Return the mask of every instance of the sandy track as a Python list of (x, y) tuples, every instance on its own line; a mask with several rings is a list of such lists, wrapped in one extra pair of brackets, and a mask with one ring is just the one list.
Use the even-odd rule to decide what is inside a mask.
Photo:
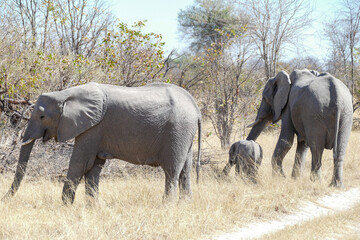
[(254, 239), (259, 238), (267, 234), (270, 234), (278, 231), (290, 226), (293, 226), (297, 224), (301, 224), (307, 221), (323, 216), (333, 214), (340, 211), (344, 211), (353, 208), (356, 204), (360, 204), (360, 188), (353, 188), (344, 192), (340, 192), (325, 196), (319, 199), (315, 202), (305, 202), (300, 204), (297, 212), (290, 214), (284, 214), (276, 219), (265, 222), (255, 222), (248, 225), (246, 227), (235, 229), (231, 232), (219, 235), (212, 238), (214, 240), (224, 240), (247, 239)]

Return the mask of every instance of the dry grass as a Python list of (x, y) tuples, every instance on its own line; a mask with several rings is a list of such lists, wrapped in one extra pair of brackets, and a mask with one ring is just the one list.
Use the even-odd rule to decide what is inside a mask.
[[(0, 202), (0, 239), (140, 239), (191, 239), (206, 238), (211, 235), (225, 231), (229, 231), (236, 226), (244, 226), (251, 221), (271, 219), (277, 215), (293, 211), (299, 201), (315, 199), (330, 192), (339, 191), (329, 187), (333, 166), (331, 151), (325, 151), (323, 159), (322, 181), (314, 183), (309, 180), (310, 170), (310, 153), (307, 160), (304, 175), (295, 181), (290, 178), (294, 155), (295, 147), (290, 151), (284, 160), (284, 168), (287, 178), (272, 178), (271, 173), (271, 156), (278, 137), (277, 133), (263, 133), (258, 140), (264, 151), (263, 163), (260, 169), (260, 184), (256, 186), (245, 184), (232, 173), (229, 178), (220, 180), (216, 177), (227, 161), (227, 151), (220, 150), (216, 137), (212, 136), (207, 137), (204, 145), (206, 156), (215, 156), (219, 164), (204, 166), (201, 172), (201, 182), (196, 186), (193, 176), (193, 201), (162, 204), (162, 197), (164, 186), (164, 177), (157, 174), (135, 174), (127, 177), (105, 178), (101, 179), (99, 202), (92, 208), (86, 206), (83, 182), (78, 188), (74, 205), (69, 207), (63, 206), (61, 199), (62, 184), (45, 178), (26, 178), (15, 197), (10, 202), (4, 203)], [(357, 154), (360, 138), (360, 132), (353, 132), (350, 141), (346, 157), (344, 177), (346, 188), (356, 187), (360, 185), (360, 178)], [(295, 227), (281, 232), (286, 238), (297, 239), (309, 239), (304, 231), (299, 230)], [(4, 194), (10, 185), (13, 175), (7, 174), (0, 177), (0, 195)], [(325, 223), (315, 221), (309, 226), (315, 229), (317, 224), (321, 225), (328, 224), (323, 228), (330, 228), (331, 222), (334, 217), (320, 219)], [(344, 222), (339, 222), (339, 226), (347, 224), (347, 215), (343, 216)], [(211, 130), (207, 126), (204, 136)], [(350, 212), (350, 216), (357, 216)], [(355, 210), (359, 213), (359, 207)]]

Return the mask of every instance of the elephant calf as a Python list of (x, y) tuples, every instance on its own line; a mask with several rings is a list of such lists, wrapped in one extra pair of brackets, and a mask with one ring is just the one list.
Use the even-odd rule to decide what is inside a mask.
[(257, 183), (257, 172), (260, 165), (261, 165), (263, 154), (261, 146), (257, 143), (251, 140), (242, 140), (237, 142), (236, 142), (230, 147), (229, 154), (229, 161), (223, 170), (223, 174), (228, 175), (233, 165), (236, 165), (236, 174), (241, 174), (241, 177), (245, 180), (249, 180), (253, 182), (253, 183)]
[(26, 130), (24, 136), (14, 180), (5, 198), (7, 199), (13, 196), (18, 189), (25, 173), (27, 163), (35, 140), (41, 138), (45, 142), (53, 138), (57, 141), (62, 142), (75, 138), (75, 142), (62, 195), (63, 203), (73, 203), (76, 189), (81, 179), (85, 177), (85, 191), (87, 196), (95, 197), (98, 193), (99, 176), (106, 160), (114, 158), (123, 160), (135, 164), (155, 166), (161, 166), (165, 173), (165, 197), (169, 198), (176, 194), (177, 185), (180, 185), (180, 196), (191, 196), (190, 181), (190, 176), (192, 161), (193, 140), (198, 128), (198, 153), (197, 174), (199, 170), (201, 146), (201, 114), (195, 101), (189, 93), (180, 87), (170, 84), (151, 84), (140, 87), (122, 87), (103, 84), (90, 83), (56, 92), (46, 93), (39, 96)]

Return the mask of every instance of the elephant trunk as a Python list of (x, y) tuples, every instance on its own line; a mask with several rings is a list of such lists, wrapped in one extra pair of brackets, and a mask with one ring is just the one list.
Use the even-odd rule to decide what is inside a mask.
[(222, 172), (222, 173), (223, 176), (227, 176), (229, 173), (232, 167), (233, 166), (229, 163), (227, 163)]
[(251, 140), (256, 141), (256, 140), (264, 129), (269, 121), (268, 121), (265, 119), (258, 121), (254, 124), (251, 130), (246, 139), (247, 140)]
[(14, 179), (12, 184), (10, 188), (6, 194), (3, 199), (9, 199), (14, 196), (14, 195), (18, 189), (26, 171), (26, 169), (30, 154), (32, 150), (35, 140), (31, 141), (26, 141), (30, 143), (26, 144), (23, 144), (21, 147), (19, 159)]
[(247, 140), (251, 140), (256, 141), (256, 140), (264, 129), (266, 127), (267, 123), (271, 121), (272, 117), (272, 109), (270, 105), (263, 100), (262, 101), (258, 110), (257, 116), (255, 122), (249, 125), (248, 127), (252, 127), (252, 128), (246, 139)]

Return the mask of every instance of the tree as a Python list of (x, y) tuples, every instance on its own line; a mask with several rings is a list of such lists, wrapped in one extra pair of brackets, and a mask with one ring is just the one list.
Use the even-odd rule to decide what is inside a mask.
[(179, 24), (184, 37), (192, 40), (190, 47), (193, 49), (194, 56), (187, 59), (189, 64), (182, 64), (186, 68), (182, 68), (180, 81), (184, 86), (188, 86), (194, 83), (201, 83), (201, 89), (204, 94), (202, 104), (202, 111), (211, 121), (216, 134), (219, 138), (223, 149), (228, 148), (231, 141), (231, 136), (236, 119), (244, 120), (249, 114), (257, 96), (255, 93), (257, 89), (252, 77), (253, 69), (258, 65), (259, 61), (253, 61), (254, 55), (253, 41), (247, 30), (248, 22), (248, 16), (238, 9), (232, 1), (198, 0), (194, 5), (183, 11), (178, 15)]
[(222, 46), (224, 40), (231, 39), (222, 37), (225, 35), (233, 36), (242, 31), (243, 21), (235, 11), (233, 3), (231, 1), (221, 0), (196, 0), (194, 5), (185, 10), (181, 10), (178, 16), (179, 27), (184, 37), (191, 40), (190, 48), (196, 52), (205, 50), (208, 48), (216, 46), (218, 48)]
[[(39, 1), (35, 0), (13, 0), (12, 2), (16, 9), (21, 20), (21, 24), (23, 29), (23, 33), (25, 37), (24, 40), (24, 47), (27, 48), (27, 40), (30, 40), (31, 45), (32, 49), (36, 47), (38, 25), (37, 20), (39, 20)], [(30, 28), (30, 38), (28, 35), (28, 28)]]
[[(287, 71), (290, 72), (294, 69), (303, 69), (305, 68), (311, 70), (315, 70), (319, 72), (322, 72), (322, 67), (320, 62), (319, 59), (316, 58), (312, 56), (309, 56), (305, 57), (300, 57), (294, 58), (287, 63), (289, 67), (288, 67)], [(280, 68), (284, 68), (285, 70), (285, 66)]]
[(248, 15), (251, 16), (248, 27), (259, 51), (261, 57), (263, 61), (265, 74), (268, 79), (271, 77), (276, 75), (278, 62), (279, 62), (281, 54), (284, 49), (284, 46), (288, 44), (296, 46), (303, 30), (310, 25), (310, 21), (309, 17), (310, 9), (309, 10), (310, 3), (306, 0), (250, 0), (241, 3), (247, 10)]
[(357, 1), (343, 0), (342, 5), (343, 7), (342, 14), (338, 14), (336, 19), (326, 24), (325, 31), (328, 38), (332, 46), (332, 56), (329, 65), (333, 73), (341, 72), (341, 74), (344, 78), (346, 84), (350, 90), (353, 97), (356, 97), (357, 93), (357, 87), (355, 75), (357, 74), (355, 61), (356, 49), (359, 43), (360, 23), (360, 3)]
[(354, 62), (355, 48), (356, 44), (359, 42), (360, 20), (360, 3), (357, 1), (344, 0), (345, 14), (345, 18), (348, 23), (349, 47), (350, 52), (351, 72), (350, 76), (351, 78), (351, 92), (353, 97), (356, 91), (356, 85), (354, 77), (354, 70), (355, 66)]
[(247, 124), (241, 124), (250, 120), (248, 118), (255, 107), (256, 100), (258, 95), (256, 93), (259, 89), (262, 82), (256, 82), (253, 77), (254, 71), (258, 65), (258, 61), (252, 61), (254, 52), (253, 43), (250, 37), (245, 34), (241, 36), (238, 36), (232, 40), (226, 39), (226, 44), (221, 47), (222, 51), (219, 51), (217, 46), (214, 43), (214, 47), (208, 49), (205, 55), (203, 55), (201, 64), (199, 66), (207, 77), (205, 81), (205, 86), (208, 92), (203, 104), (206, 110), (205, 113), (210, 119), (213, 125), (216, 134), (219, 138), (223, 149), (227, 149), (231, 142), (231, 136), (234, 124), (237, 119), (243, 128)]
[(55, 28), (63, 54), (67, 53), (69, 51), (76, 55), (82, 54), (86, 57), (91, 56), (96, 50), (97, 45), (101, 42), (102, 37), (104, 37), (108, 31), (108, 27), (112, 25), (113, 19), (110, 13), (107, 9), (103, 0), (96, 0), (92, 1), (82, 0), (53, 0), (53, 6), (54, 10), (52, 12)]
[(160, 34), (150, 33), (144, 33), (141, 29), (145, 26), (145, 22), (140, 21), (129, 27), (126, 23), (119, 23), (117, 29), (108, 32), (107, 36), (103, 40), (103, 44), (102, 46), (103, 54), (99, 61), (105, 74), (103, 81), (117, 85), (132, 86), (140, 85), (152, 80), (165, 77), (163, 72), (164, 66), (163, 47), (164, 43)]
[(351, 89), (351, 82), (349, 78), (349, 48), (348, 50), (349, 43), (348, 34), (346, 30), (339, 20), (340, 19), (336, 19), (331, 22), (326, 24), (325, 31), (328, 38), (330, 42), (332, 49), (330, 58), (327, 64), (328, 71), (339, 78), (343, 80), (349, 89)]
[(167, 68), (169, 73), (168, 76), (171, 79), (172, 83), (176, 84), (188, 90), (197, 88), (200, 85), (206, 80), (207, 76), (202, 70), (200, 66), (199, 56), (189, 53), (183, 53), (179, 54), (173, 51), (171, 55), (170, 53), (171, 60), (166, 62), (169, 66)]

